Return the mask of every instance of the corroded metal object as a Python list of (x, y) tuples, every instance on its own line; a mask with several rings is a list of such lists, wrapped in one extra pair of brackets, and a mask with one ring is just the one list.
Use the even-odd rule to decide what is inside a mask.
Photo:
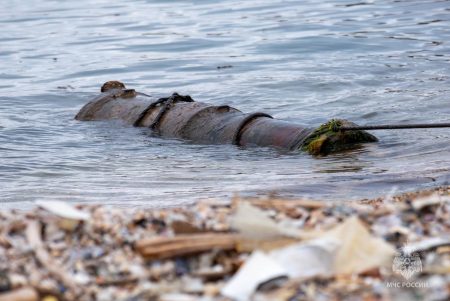
[(358, 143), (378, 141), (376, 137), (364, 131), (357, 131), (335, 132), (336, 126), (354, 126), (355, 124), (345, 120), (333, 120), (315, 129), (276, 119), (265, 113), (257, 113), (247, 114), (226, 105), (217, 106), (200, 102), (196, 102), (189, 96), (183, 96), (175, 93), (169, 97), (157, 99), (149, 95), (130, 89), (126, 89), (123, 83), (116, 81), (109, 81), (102, 86), (100, 95), (84, 106), (76, 116), (76, 120), (106, 120), (119, 119), (130, 125), (150, 128), (160, 136), (186, 139), (197, 143), (218, 144), (233, 144), (241, 146), (267, 146), (280, 148), (293, 151), (302, 150), (314, 155), (325, 155), (329, 153), (354, 147)]

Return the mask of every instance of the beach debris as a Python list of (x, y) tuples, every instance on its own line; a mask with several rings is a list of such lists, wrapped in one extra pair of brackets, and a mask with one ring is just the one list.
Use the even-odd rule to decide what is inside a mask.
[(420, 197), (416, 199), (412, 202), (412, 207), (417, 211), (425, 209), (426, 207), (433, 206), (439, 206), (444, 204), (445, 203), (450, 203), (450, 197), (448, 196), (443, 196), (438, 193), (433, 193), (427, 196)]
[(304, 243), (300, 243), (283, 248), (271, 251), (269, 255), (273, 260), (283, 267), (285, 274), (292, 278), (322, 276), (328, 276), (333, 275), (336, 252), (340, 245), (338, 241), (330, 238), (318, 238)]
[(61, 228), (69, 231), (73, 231), (77, 227), (81, 221), (85, 221), (90, 218), (89, 214), (78, 209), (65, 202), (57, 201), (48, 201), (40, 200), (35, 202), (39, 207), (51, 213), (57, 217), (57, 225)]
[(275, 222), (274, 220), (267, 216), (266, 212), (254, 206), (247, 202), (243, 201), (238, 203), (235, 214), (231, 217), (231, 221), (230, 223), (232, 227), (245, 237), (252, 240), (266, 240), (283, 237), (287, 237), (299, 239), (309, 235), (306, 233), (302, 233), (300, 229), (281, 225)]
[(265, 209), (275, 209), (279, 211), (287, 213), (289, 215), (288, 211), (298, 208), (309, 209), (307, 210), (319, 209), (332, 206), (329, 202), (324, 202), (315, 200), (307, 199), (291, 200), (287, 199), (271, 198), (251, 198), (245, 200), (255, 206)]
[[(254, 291), (261, 283), (283, 276), (288, 276), (292, 278), (336, 275), (343, 274), (357, 274), (375, 268), (391, 265), (395, 249), (383, 240), (373, 237), (357, 217), (351, 217), (332, 229), (321, 234), (316, 239), (274, 250), (267, 254), (256, 250), (222, 291), (223, 295), (239, 300), (247, 300)], [(259, 215), (255, 214), (254, 218)]]
[(448, 237), (434, 237), (411, 243), (408, 243), (402, 248), (403, 252), (410, 254), (412, 253), (419, 252), (427, 251), (431, 249), (437, 248), (439, 247), (450, 246), (450, 232), (449, 235)]
[(252, 239), (259, 240), (269, 239), (277, 237), (282, 237), (284, 236), (298, 238), (299, 236), (297, 229), (287, 229), (279, 225), (264, 212), (260, 209), (246, 202), (239, 202), (237, 209), (231, 220), (231, 226), (244, 236)]
[(26, 237), (29, 244), (33, 251), (36, 258), (45, 269), (55, 277), (55, 279), (60, 280), (67, 288), (71, 289), (74, 293), (79, 293), (79, 288), (70, 275), (66, 272), (64, 268), (53, 261), (51, 255), (47, 251), (42, 240), (41, 234), (42, 232), (42, 227), (38, 221), (29, 221), (26, 231)]
[(195, 296), (187, 294), (176, 293), (173, 293), (169, 294), (165, 294), (161, 296), (158, 300), (161, 301), (196, 301), (198, 300)]
[[(189, 300), (216, 301), (245, 300), (254, 301), (277, 300), (385, 300), (410, 299), (416, 296), (431, 296), (437, 300), (447, 300), (450, 296), (450, 207), (448, 202), (426, 201), (426, 205), (413, 207), (414, 202), (426, 195), (409, 193), (392, 197), (389, 202), (383, 199), (315, 204), (305, 200), (288, 200), (265, 198), (261, 200), (236, 198), (231, 202), (203, 201), (181, 208), (123, 208), (99, 205), (66, 205), (48, 203), (31, 210), (0, 210), (0, 300), (51, 301), (102, 300), (106, 301)], [(441, 200), (450, 196), (450, 187), (433, 190)], [(66, 219), (76, 222), (76, 227), (61, 227), (60, 221)], [(400, 287), (388, 287), (387, 283), (400, 283)], [(407, 266), (407, 259), (414, 259), (415, 265)], [(408, 286), (411, 281), (424, 285)]]
[(393, 257), (395, 253), (395, 248), (380, 238), (372, 236), (366, 227), (358, 217), (354, 216), (348, 219), (334, 228), (325, 233), (322, 237), (333, 239), (340, 243), (335, 260), (334, 269), (334, 273), (339, 274), (347, 274), (360, 273), (378, 267), (387, 266), (391, 265)]
[(286, 276), (286, 270), (271, 258), (262, 252), (256, 251), (251, 255), (239, 270), (221, 291), (221, 293), (225, 296), (236, 300), (243, 301), (249, 300), (249, 298), (260, 284), (275, 278)]
[(39, 297), (38, 293), (34, 288), (30, 287), (23, 287), (12, 291), (5, 293), (0, 294), (0, 301), (39, 301)]
[(11, 289), (12, 285), (10, 280), (8, 276), (4, 271), (0, 271), (0, 293), (3, 292), (8, 291)]
[(214, 249), (229, 250), (234, 249), (238, 240), (238, 236), (232, 234), (203, 233), (205, 234), (180, 235), (172, 237), (157, 237), (145, 239), (138, 241), (135, 246), (142, 256), (155, 259), (162, 259), (185, 255), (194, 254)]
[(89, 219), (90, 215), (87, 213), (76, 208), (65, 202), (57, 201), (46, 201), (40, 200), (36, 201), (36, 205), (62, 218), (76, 220), (85, 221)]

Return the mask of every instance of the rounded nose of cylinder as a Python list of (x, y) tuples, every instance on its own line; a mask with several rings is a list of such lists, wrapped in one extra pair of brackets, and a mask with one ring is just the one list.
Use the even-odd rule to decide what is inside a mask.
[(376, 137), (365, 131), (358, 130), (352, 131), (335, 131), (341, 126), (357, 126), (353, 123), (343, 119), (333, 119), (314, 130), (303, 142), (300, 148), (305, 151), (313, 155), (326, 155), (331, 153), (345, 150), (355, 148), (355, 145), (360, 143), (375, 142), (379, 140)]

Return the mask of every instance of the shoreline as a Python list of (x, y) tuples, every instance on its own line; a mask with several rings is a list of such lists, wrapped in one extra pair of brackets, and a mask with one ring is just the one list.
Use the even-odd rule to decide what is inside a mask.
[(412, 300), (444, 300), (450, 296), (450, 185), (422, 191), (404, 193), (396, 196), (355, 201), (323, 202), (305, 199), (249, 198), (233, 198), (230, 202), (202, 201), (180, 207), (158, 208), (129, 208), (84, 204), (76, 205), (50, 201), (40, 201), (35, 208), (24, 210), (0, 209), (0, 301), (7, 300), (125, 300), (129, 301), (150, 300), (172, 301), (195, 300), (377, 300), (407, 299)]

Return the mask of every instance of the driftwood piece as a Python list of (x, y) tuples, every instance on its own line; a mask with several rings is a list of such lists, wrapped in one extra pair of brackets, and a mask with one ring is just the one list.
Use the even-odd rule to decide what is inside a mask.
[(285, 199), (269, 199), (249, 198), (243, 200), (250, 202), (252, 205), (257, 206), (263, 209), (275, 209), (280, 211), (284, 211), (288, 210), (292, 208), (300, 207), (311, 210), (324, 208), (332, 205), (331, 203), (327, 203), (319, 201), (306, 199), (293, 200)]
[(26, 236), (30, 246), (34, 251), (34, 253), (37, 259), (43, 266), (46, 269), (57, 279), (63, 283), (65, 287), (66, 287), (76, 294), (78, 294), (80, 290), (70, 275), (65, 272), (64, 268), (55, 263), (45, 248), (42, 240), (41, 233), (42, 228), (39, 221), (34, 220), (27, 223)]
[(28, 287), (23, 287), (12, 291), (0, 294), (0, 301), (38, 301), (39, 299), (38, 293), (34, 288)]
[(235, 234), (209, 233), (205, 233), (203, 234), (192, 234), (180, 235), (173, 237), (158, 237), (143, 239), (137, 242), (135, 246), (139, 253), (143, 256), (149, 259), (165, 259), (178, 256), (182, 256), (199, 253), (213, 249), (228, 250), (235, 249), (240, 237)]

